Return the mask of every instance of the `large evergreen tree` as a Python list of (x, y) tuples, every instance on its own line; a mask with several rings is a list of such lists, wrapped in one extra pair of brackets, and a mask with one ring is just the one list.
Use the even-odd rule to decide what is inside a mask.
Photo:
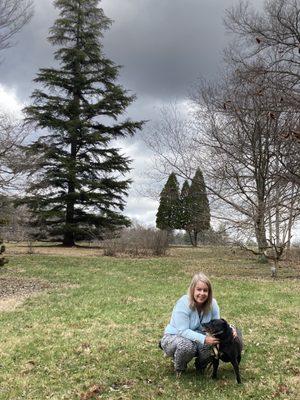
[(210, 211), (209, 204), (207, 196), (205, 184), (203, 176), (202, 171), (198, 168), (193, 179), (192, 180), (188, 195), (186, 200), (188, 209), (185, 222), (185, 230), (189, 233), (193, 246), (197, 246), (199, 233), (209, 229), (210, 227)]
[(171, 173), (160, 195), (160, 201), (158, 211), (156, 215), (156, 224), (157, 228), (164, 230), (171, 231), (180, 228), (179, 213), (179, 185), (175, 173)]
[(28, 203), (30, 207), (51, 229), (52, 234), (63, 236), (63, 245), (73, 246), (77, 235), (88, 229), (95, 229), (98, 233), (104, 229), (129, 225), (129, 221), (121, 213), (125, 204), (124, 200), (130, 181), (121, 177), (130, 170), (129, 166), (130, 160), (120, 153), (120, 149), (110, 146), (110, 140), (130, 135), (142, 127), (142, 122), (134, 122), (130, 120), (119, 121), (119, 118), (134, 99), (119, 85), (115, 83), (120, 68), (103, 55), (101, 40), (104, 32), (112, 23), (98, 6), (99, 0), (57, 0), (53, 3), (61, 12), (50, 32), (49, 42), (58, 47), (55, 57), (59, 64), (57, 68), (44, 68), (40, 70), (35, 80), (41, 87), (33, 92), (33, 104), (25, 109), (28, 122), (32, 122), (38, 127), (48, 131), (30, 146), (30, 150), (39, 160), (35, 178), (29, 189)]

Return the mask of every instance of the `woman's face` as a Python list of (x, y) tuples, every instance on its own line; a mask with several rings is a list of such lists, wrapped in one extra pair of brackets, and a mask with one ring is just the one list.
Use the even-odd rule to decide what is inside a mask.
[(209, 289), (207, 284), (201, 281), (198, 281), (195, 287), (194, 292), (194, 299), (197, 305), (203, 305), (206, 301), (208, 297), (209, 293)]

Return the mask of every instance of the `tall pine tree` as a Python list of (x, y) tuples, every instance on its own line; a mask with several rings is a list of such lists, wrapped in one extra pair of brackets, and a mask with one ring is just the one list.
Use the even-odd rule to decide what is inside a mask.
[(164, 230), (171, 231), (180, 228), (179, 213), (179, 185), (175, 173), (171, 173), (160, 195), (160, 201), (158, 211), (156, 215), (156, 224), (157, 228)]
[(58, 47), (54, 57), (60, 65), (56, 68), (41, 68), (35, 80), (41, 87), (32, 94), (33, 104), (25, 109), (28, 122), (32, 122), (39, 128), (44, 128), (48, 131), (30, 146), (30, 150), (39, 160), (38, 169), (35, 174), (35, 179), (29, 189), (28, 203), (39, 219), (47, 223), (53, 235), (62, 235), (64, 246), (73, 246), (77, 236), (87, 229), (99, 232), (106, 228), (114, 228), (128, 225), (129, 221), (120, 213), (124, 208), (126, 195), (130, 181), (121, 177), (130, 170), (130, 160), (119, 152), (121, 150), (110, 145), (111, 140), (134, 134), (136, 130), (141, 129), (143, 123), (129, 120), (119, 121), (119, 118), (134, 99), (119, 85), (115, 83), (120, 68), (104, 56), (101, 41), (105, 30), (109, 28), (111, 22), (98, 6), (99, 0), (55, 0), (54, 4), (61, 12), (50, 32), (49, 42)]
[(186, 201), (188, 211), (187, 211), (185, 228), (189, 235), (193, 246), (197, 246), (198, 242), (198, 237), (199, 233), (209, 229), (210, 227), (210, 211), (209, 204), (207, 196), (205, 184), (203, 176), (202, 171), (198, 168), (193, 179), (191, 183)]

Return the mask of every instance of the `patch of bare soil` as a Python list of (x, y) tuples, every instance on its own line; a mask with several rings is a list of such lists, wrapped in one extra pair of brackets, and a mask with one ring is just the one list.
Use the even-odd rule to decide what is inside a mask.
[(0, 277), (0, 311), (11, 311), (20, 305), (29, 297), (31, 297), (51, 288), (55, 288), (57, 286), (49, 282), (38, 279), (27, 279), (16, 277), (9, 277)]
[(14, 243), (6, 243), (6, 255), (47, 255), (62, 256), (83, 257), (87, 256), (92, 257), (97, 257), (103, 255), (103, 249), (96, 247), (89, 247), (79, 246), (70, 248), (66, 247), (51, 245), (36, 245), (30, 248), (24, 243), (12, 244)]

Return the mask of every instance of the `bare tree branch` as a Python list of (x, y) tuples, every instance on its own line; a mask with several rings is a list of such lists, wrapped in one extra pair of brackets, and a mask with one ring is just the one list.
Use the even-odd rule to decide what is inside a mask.
[(19, 178), (21, 177), (23, 172), (31, 161), (27, 157), (22, 150), (21, 146), (29, 135), (29, 127), (25, 127), (22, 120), (19, 119), (12, 115), (0, 112), (0, 141), (1, 145), (0, 152), (0, 194), (5, 193), (9, 190), (15, 189), (21, 185)]
[(12, 40), (13, 36), (20, 31), (25, 24), (30, 20), (33, 14), (33, 0), (0, 0), (0, 51), (8, 48), (13, 45)]

